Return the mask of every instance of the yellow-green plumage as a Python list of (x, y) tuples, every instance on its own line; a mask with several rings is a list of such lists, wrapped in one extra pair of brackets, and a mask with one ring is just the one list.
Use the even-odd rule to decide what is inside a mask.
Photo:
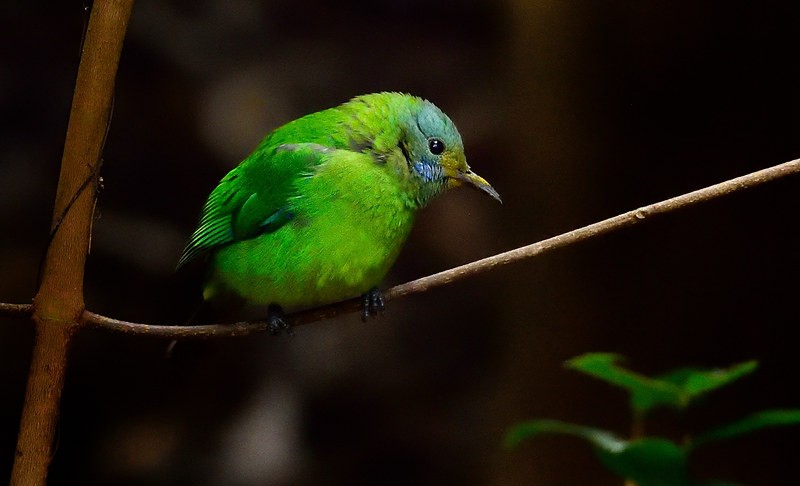
[(429, 102), (403, 93), (381, 93), (358, 97), (338, 107), (311, 114), (280, 127), (266, 137), (254, 152), (222, 180), (204, 206), (199, 225), (180, 259), (179, 266), (208, 253), (209, 271), (203, 297), (208, 301), (229, 293), (256, 304), (276, 304), (293, 310), (362, 295), (379, 282), (391, 267), (412, 227), (416, 211), (444, 189), (466, 182), (500, 199), (488, 183), (470, 171), (465, 160), (461, 138), (450, 119)]

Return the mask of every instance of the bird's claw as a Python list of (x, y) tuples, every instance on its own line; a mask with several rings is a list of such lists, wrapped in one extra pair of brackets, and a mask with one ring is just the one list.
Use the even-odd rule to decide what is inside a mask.
[(284, 319), (284, 313), (281, 307), (277, 305), (270, 305), (268, 308), (268, 314), (267, 318), (268, 326), (268, 331), (270, 335), (275, 336), (280, 334), (283, 332), (290, 336), (294, 336), (294, 332), (291, 324)]
[(370, 316), (375, 316), (384, 311), (385, 307), (384, 299), (382, 294), (377, 287), (374, 287), (362, 296), (362, 310), (361, 319), (365, 323)]

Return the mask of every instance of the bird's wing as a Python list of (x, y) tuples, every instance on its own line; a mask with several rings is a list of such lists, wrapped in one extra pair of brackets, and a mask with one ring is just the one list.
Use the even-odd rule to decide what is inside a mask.
[(238, 241), (249, 239), (264, 233), (274, 232), (294, 217), (288, 203), (291, 197), (296, 196), (296, 182), (299, 178), (311, 176), (315, 168), (337, 150), (315, 144), (284, 144), (269, 152), (257, 151), (247, 160), (227, 174), (212, 192), (202, 210), (198, 226), (192, 235), (178, 263), (179, 268), (210, 250)]

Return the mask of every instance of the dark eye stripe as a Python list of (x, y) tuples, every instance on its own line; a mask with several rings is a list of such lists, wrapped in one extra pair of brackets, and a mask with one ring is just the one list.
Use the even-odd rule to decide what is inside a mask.
[(409, 166), (411, 165), (411, 158), (403, 141), (402, 140), (397, 144), (400, 149), (406, 161)]

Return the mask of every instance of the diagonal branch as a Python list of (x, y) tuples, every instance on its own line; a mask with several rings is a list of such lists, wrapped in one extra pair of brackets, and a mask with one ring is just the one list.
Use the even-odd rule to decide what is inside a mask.
[[(385, 300), (392, 300), (422, 292), (511, 263), (526, 259), (643, 222), (654, 216), (663, 214), (760, 185), (787, 176), (800, 173), (800, 158), (640, 208), (522, 247), (479, 260), (390, 288), (384, 294)], [(248, 321), (229, 324), (216, 324), (193, 326), (179, 326), (157, 325), (129, 322), (100, 315), (87, 310), (83, 313), (82, 321), (86, 326), (129, 334), (171, 339), (229, 337), (247, 335), (266, 331), (269, 327), (265, 321)], [(345, 301), (298, 312), (285, 317), (295, 326), (332, 318), (339, 315), (359, 311), (360, 298)], [(27, 316), (31, 314), (31, 306), (23, 304), (0, 304), (0, 315)]]
[[(785, 176), (800, 173), (800, 158), (785, 163), (755, 172), (621, 214), (545, 240), (479, 260), (390, 288), (383, 295), (387, 301), (422, 292), (511, 263), (530, 258), (623, 228), (644, 222), (649, 218), (760, 185)], [(262, 321), (239, 322), (232, 324), (217, 324), (194, 326), (174, 326), (141, 324), (114, 319), (87, 311), (83, 314), (83, 321), (87, 326), (130, 334), (172, 339), (241, 336), (266, 331), (268, 327), (267, 323)], [(331, 318), (343, 314), (359, 311), (360, 298), (341, 302), (291, 314), (286, 317), (294, 326)]]

